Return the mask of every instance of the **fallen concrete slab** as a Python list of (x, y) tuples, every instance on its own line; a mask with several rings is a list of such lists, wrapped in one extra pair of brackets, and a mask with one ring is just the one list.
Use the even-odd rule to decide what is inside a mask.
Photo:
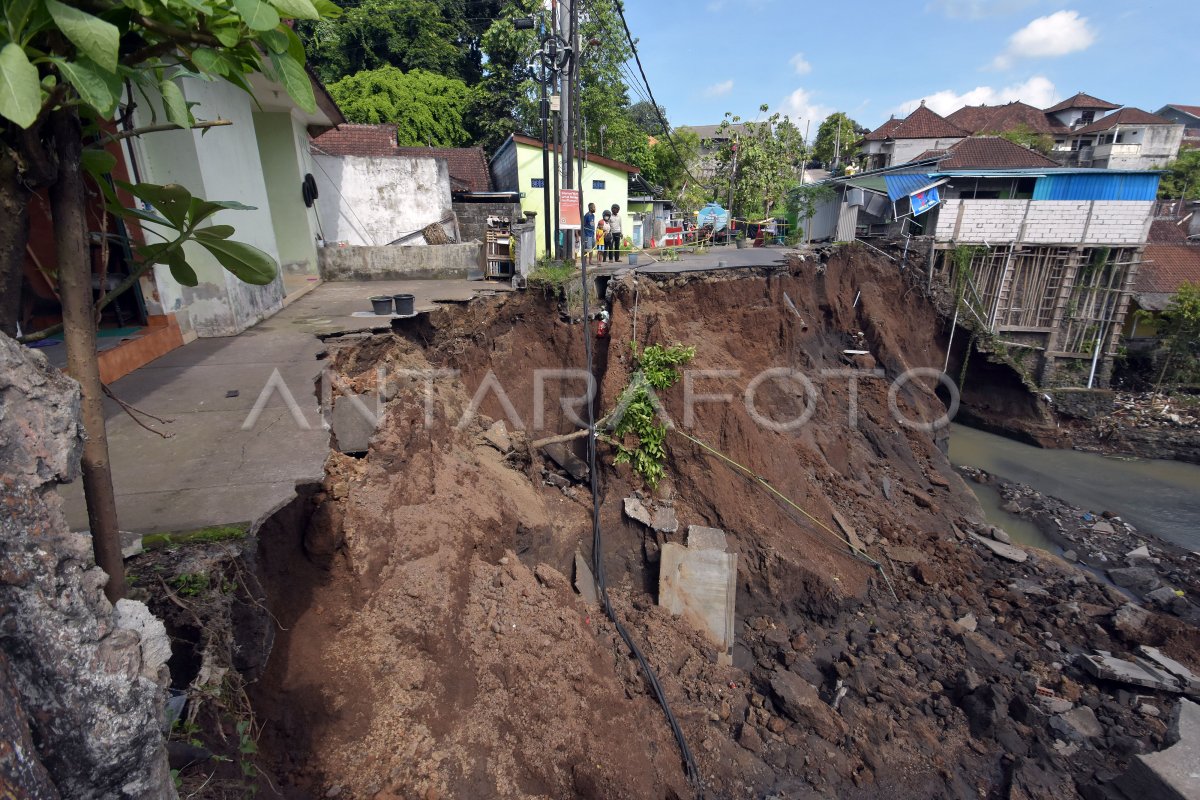
[(1115, 781), (1118, 788), (1129, 798), (1154, 798), (1158, 800), (1200, 800), (1200, 705), (1185, 699), (1181, 701), (1177, 722), (1173, 731), (1177, 740), (1174, 745), (1159, 752), (1136, 755), (1127, 772)]
[(1184, 665), (1163, 653), (1154, 647), (1143, 645), (1138, 648), (1140, 653), (1157, 668), (1167, 672), (1181, 681), (1187, 694), (1200, 697), (1200, 678)]
[(1024, 549), (973, 533), (971, 533), (972, 538), (986, 547), (999, 557), (1018, 563), (1022, 563), (1028, 559), (1028, 554)]
[(570, 475), (575, 481), (580, 482), (587, 480), (589, 472), (587, 464), (570, 450), (565, 444), (559, 442), (546, 445), (542, 450), (551, 460)]
[(599, 604), (599, 595), (593, 574), (588, 563), (577, 549), (574, 559), (575, 574), (574, 585), (577, 591), (586, 602), (593, 604)]
[(1098, 650), (1093, 654), (1083, 654), (1079, 662), (1085, 671), (1098, 678), (1136, 685), (1158, 690), (1176, 693), (1182, 693), (1184, 687), (1181, 681), (1168, 672), (1158, 670), (1150, 663), (1140, 659), (1135, 662), (1114, 657), (1107, 651)]
[(378, 413), (379, 403), (376, 395), (372, 393), (339, 396), (334, 400), (331, 418), (331, 426), (339, 451), (346, 454), (359, 454), (367, 452), (371, 440), (378, 425)]
[(687, 547), (670, 541), (662, 547), (659, 590), (659, 604), (677, 616), (681, 616), (704, 633), (709, 640), (719, 648), (718, 663), (731, 663), (735, 635), (734, 612), (736, 585), (737, 555), (726, 551), (725, 533), (719, 529), (689, 526)]
[(624, 502), (624, 513), (629, 517), (656, 531), (667, 533), (673, 533), (678, 530), (679, 524), (673, 507), (653, 502), (648, 504), (639, 497), (625, 497)]

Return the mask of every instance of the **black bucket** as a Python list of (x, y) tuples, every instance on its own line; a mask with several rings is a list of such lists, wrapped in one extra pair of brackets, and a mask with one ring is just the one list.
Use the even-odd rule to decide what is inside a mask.
[(395, 304), (395, 313), (400, 316), (411, 316), (415, 314), (415, 299), (413, 294), (395, 294), (393, 297)]
[(375, 315), (391, 315), (393, 312), (393, 298), (388, 296), (374, 296), (370, 298), (372, 304)]

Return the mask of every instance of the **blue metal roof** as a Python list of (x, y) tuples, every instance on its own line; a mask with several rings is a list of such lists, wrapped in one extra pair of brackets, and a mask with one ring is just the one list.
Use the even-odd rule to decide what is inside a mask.
[(1052, 174), (1037, 178), (1032, 200), (1099, 200), (1142, 201), (1155, 200), (1160, 177), (1158, 173), (1131, 173), (1111, 172), (1107, 170), (1099, 173)]
[(930, 187), (938, 181), (929, 174), (888, 174), (884, 176), (886, 183), (889, 199), (895, 201)]

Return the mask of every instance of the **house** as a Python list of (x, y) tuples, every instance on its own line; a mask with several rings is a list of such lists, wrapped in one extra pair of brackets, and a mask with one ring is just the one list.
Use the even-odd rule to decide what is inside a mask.
[(1119, 169), (1158, 169), (1176, 157), (1183, 139), (1184, 125), (1133, 107), (1125, 107), (1105, 116), (1088, 125), (1073, 130), (1067, 138), (1073, 158), (1069, 160), (1082, 166)]
[(745, 127), (743, 123), (732, 123), (728, 125), (679, 126), (681, 130), (688, 130), (696, 134), (699, 140), (699, 146), (696, 161), (688, 167), (700, 180), (708, 180), (716, 176), (717, 170), (717, 154), (727, 143), (744, 133)]
[(1075, 386), (1108, 379), (1119, 335), (1127, 317), (1133, 281), (1142, 262), (1153, 217), (1159, 174), (1132, 170), (1064, 168), (1044, 156), (999, 137), (971, 137), (943, 149), (926, 150), (909, 164), (826, 181), (835, 194), (807, 223), (812, 239), (925, 236), (921, 247), (929, 247), (929, 283), (963, 287), (958, 310), (975, 328), (1000, 338), (1040, 387)]
[(454, 223), (454, 210), (451, 205), (451, 178), (448, 160), (430, 155), (408, 156), (396, 145), (396, 125), (341, 125), (314, 137), (310, 146), (317, 169), (317, 201), (326, 241), (345, 243), (350, 246), (382, 246), (397, 242), (424, 245), (425, 240), (416, 234), (430, 223)]
[(987, 134), (997, 134), (1021, 130), (1052, 137), (1064, 131), (1064, 126), (1051, 118), (1042, 110), (1020, 101), (1014, 101), (1003, 105), (995, 106), (982, 105), (976, 106), (964, 106), (946, 117), (948, 121), (974, 135)]
[(1200, 202), (1192, 202), (1189, 214), (1180, 209), (1171, 216), (1153, 221), (1143, 260), (1133, 283), (1130, 311), (1125, 322), (1123, 336), (1130, 349), (1150, 349), (1158, 340), (1158, 315), (1168, 307), (1173, 297), (1185, 282), (1200, 286)]
[(1055, 126), (1067, 132), (1073, 131), (1091, 124), (1102, 115), (1110, 111), (1119, 110), (1120, 106), (1080, 92), (1044, 110), (1045, 115), (1050, 118)]
[(892, 118), (875, 130), (867, 134), (860, 143), (860, 157), (868, 171), (908, 163), (926, 150), (945, 149), (968, 136), (968, 132), (929, 109), (922, 100), (920, 106), (903, 119)]
[(1155, 115), (1185, 126), (1182, 147), (1200, 148), (1200, 106), (1194, 105), (1171, 104), (1159, 109)]
[[(254, 97), (227, 82), (184, 79), (178, 83), (197, 120), (228, 120), (233, 124), (202, 130), (175, 130), (124, 139), (125, 166), (135, 181), (161, 184), (178, 183), (196, 196), (214, 200), (237, 200), (253, 209), (219, 211), (208, 223), (235, 227), (234, 238), (267, 252), (281, 266), (275, 281), (265, 286), (250, 286), (227, 272), (205, 249), (193, 244), (186, 245), (187, 257), (200, 282), (193, 288), (175, 282), (167, 265), (158, 265), (139, 287), (151, 315), (173, 314), (184, 336), (232, 336), (280, 310), (287, 299), (305, 291), (317, 278), (317, 241), (322, 231), (316, 210), (306, 199), (305, 183), (316, 170), (308, 149), (309, 128), (327, 127), (344, 121), (339, 109), (314, 76), (309, 75), (317, 100), (317, 109), (310, 113), (295, 106), (283, 86), (258, 73), (248, 76)], [(131, 118), (135, 127), (155, 124), (155, 112), (140, 94)]]
[[(539, 140), (514, 133), (498, 148), (490, 163), (493, 187), (498, 191), (517, 193), (522, 211), (536, 213), (535, 222), (539, 232), (537, 239), (538, 255), (544, 255), (545, 242), (541, 232), (547, 218), (544, 195), (547, 180), (553, 181), (553, 175), (547, 176), (543, 170), (543, 149)], [(583, 206), (595, 202), (598, 212), (615, 204), (621, 207), (623, 215), (628, 222), (625, 232), (626, 236), (632, 235), (632, 222), (628, 215), (630, 177), (641, 173), (638, 167), (608, 158), (589, 154), (583, 170), (581, 196)]]

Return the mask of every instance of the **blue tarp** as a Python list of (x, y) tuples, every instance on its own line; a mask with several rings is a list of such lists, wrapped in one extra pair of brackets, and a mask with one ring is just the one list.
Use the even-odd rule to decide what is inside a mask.
[(918, 216), (923, 213), (935, 207), (940, 202), (938, 189), (936, 187), (915, 193), (910, 196), (911, 209), (914, 216)]
[(729, 212), (716, 203), (710, 202), (703, 207), (698, 213), (697, 218), (697, 225), (702, 227), (707, 224), (712, 224), (714, 233), (724, 230), (728, 223), (729, 217)]
[(1154, 200), (1157, 193), (1160, 175), (1156, 173), (1076, 174), (1047, 175), (1037, 179), (1033, 196), (1034, 201), (1055, 200), (1102, 200), (1143, 201)]
[(889, 174), (884, 176), (889, 198), (893, 202), (927, 188), (936, 183), (936, 179), (927, 174)]

